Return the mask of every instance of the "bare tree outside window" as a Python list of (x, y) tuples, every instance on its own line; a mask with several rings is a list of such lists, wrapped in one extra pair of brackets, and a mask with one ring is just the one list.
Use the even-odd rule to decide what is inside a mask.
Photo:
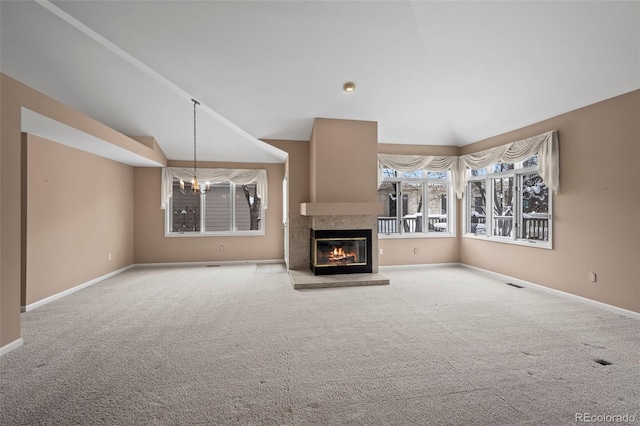
[(548, 241), (549, 237), (549, 192), (541, 177), (537, 173), (522, 175), (522, 192), (521, 196), (522, 210), (522, 222), (523, 224), (520, 237), (532, 240), (537, 240)]
[(493, 228), (493, 235), (500, 236), (510, 236), (513, 228), (513, 205), (514, 181), (514, 177), (493, 178), (493, 211), (494, 215)]
[(528, 214), (535, 213), (548, 213), (549, 203), (548, 189), (540, 176), (537, 174), (523, 175), (523, 185), (522, 189), (523, 193), (523, 212)]
[(519, 163), (498, 163), (486, 168), (470, 170), (466, 197), (467, 201), (467, 233), (478, 235), (489, 235), (499, 237), (506, 237), (515, 240), (522, 240), (551, 242), (551, 194), (540, 176), (535, 170), (539, 164), (538, 156), (534, 155)]
[(523, 167), (537, 167), (538, 165), (538, 156), (536, 155), (533, 156), (523, 161)]
[(180, 189), (180, 179), (173, 177), (173, 194), (168, 199), (165, 218), (165, 232), (178, 234), (195, 233), (206, 235), (213, 234), (255, 233), (263, 230), (262, 218), (264, 209), (262, 197), (258, 193), (258, 182), (243, 185), (227, 181), (211, 184), (208, 193), (194, 195), (190, 192), (183, 193)]
[(479, 235), (486, 235), (486, 189), (484, 180), (469, 181), (469, 188), (470, 212), (469, 223), (470, 227), (469, 232)]
[(378, 230), (379, 234), (437, 233), (450, 233), (452, 228), (449, 222), (451, 212), (449, 194), (451, 186), (448, 180), (448, 171), (435, 172), (422, 169), (407, 171), (399, 171), (389, 168), (382, 169), (383, 181), (378, 189), (378, 201), (384, 205), (384, 212), (378, 216)]
[(173, 196), (171, 202), (171, 231), (181, 233), (200, 232), (200, 197), (191, 193), (183, 194), (180, 190), (179, 180), (175, 179), (173, 183)]
[(242, 185), (242, 187), (245, 197), (247, 203), (249, 208), (250, 222), (250, 230), (259, 230), (260, 226), (261, 216), (260, 218), (261, 210), (261, 198), (257, 194), (257, 185), (254, 184), (250, 185)]
[(384, 168), (383, 171), (383, 177), (386, 178), (394, 178), (398, 177), (398, 172), (395, 170), (387, 168)]

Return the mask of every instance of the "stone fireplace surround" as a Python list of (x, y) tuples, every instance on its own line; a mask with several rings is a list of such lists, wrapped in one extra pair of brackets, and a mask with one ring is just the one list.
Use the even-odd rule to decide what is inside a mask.
[[(309, 183), (308, 202), (300, 202), (300, 216), (290, 214), (288, 227), (289, 241), (288, 253), (290, 275), (295, 288), (305, 288), (362, 285), (389, 284), (389, 280), (378, 274), (378, 246), (377, 215), (383, 212), (383, 206), (377, 201), (377, 149), (378, 139), (376, 122), (368, 121), (315, 118), (309, 145)], [(372, 233), (372, 273), (357, 273), (314, 276), (309, 269), (310, 257), (310, 229), (319, 230), (347, 230), (370, 229)]]
[[(373, 215), (368, 215), (346, 216), (339, 215), (337, 216), (312, 216), (310, 221), (308, 233), (310, 229), (321, 230), (339, 230), (370, 229), (372, 232), (372, 273), (378, 273), (378, 246), (377, 223), (377, 216)], [(308, 263), (310, 254), (307, 249), (307, 261)]]
[[(384, 285), (389, 284), (389, 280), (378, 273), (379, 264), (378, 253), (377, 214), (344, 214), (340, 215), (327, 215), (299, 216), (300, 222), (296, 221), (289, 231), (300, 237), (292, 240), (294, 244), (290, 246), (290, 275), (295, 289), (374, 285)], [(372, 229), (372, 273), (341, 274), (318, 276), (313, 275), (309, 269), (310, 247), (310, 228), (323, 230), (336, 229), (346, 230), (353, 229)], [(301, 212), (310, 213), (309, 204), (305, 210), (304, 203), (301, 207)], [(345, 210), (338, 206), (334, 206), (335, 211)], [(367, 211), (372, 206), (365, 206)]]

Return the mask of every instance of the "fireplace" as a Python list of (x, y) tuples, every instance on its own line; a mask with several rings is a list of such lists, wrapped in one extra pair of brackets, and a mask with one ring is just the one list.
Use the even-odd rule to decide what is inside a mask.
[(372, 273), (372, 233), (371, 229), (353, 230), (318, 230), (310, 229), (310, 269), (316, 275), (344, 274), (353, 273)]

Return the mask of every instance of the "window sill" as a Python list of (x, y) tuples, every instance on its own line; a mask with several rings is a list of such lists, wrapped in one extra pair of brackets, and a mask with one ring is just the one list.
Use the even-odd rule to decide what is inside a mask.
[(378, 240), (391, 239), (419, 239), (442, 238), (455, 238), (457, 235), (450, 233), (439, 233), (434, 232), (430, 233), (405, 233), (401, 234), (397, 233), (391, 234), (384, 234), (378, 233)]
[(236, 232), (206, 232), (202, 233), (192, 232), (187, 232), (183, 233), (173, 232), (165, 233), (165, 237), (170, 238), (177, 238), (212, 237), (260, 237), (265, 236), (265, 231), (238, 231)]
[(545, 241), (519, 240), (515, 240), (507, 238), (501, 237), (482, 236), (478, 236), (473, 234), (464, 234), (463, 237), (465, 238), (484, 241), (492, 242), (515, 245), (537, 248), (552, 250), (552, 245), (549, 241)]

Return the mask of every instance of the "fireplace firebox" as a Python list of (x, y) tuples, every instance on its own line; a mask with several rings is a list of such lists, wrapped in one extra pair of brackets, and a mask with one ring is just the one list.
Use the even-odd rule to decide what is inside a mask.
[(372, 273), (372, 233), (371, 229), (357, 230), (318, 230), (310, 229), (310, 269), (316, 275), (359, 273)]

